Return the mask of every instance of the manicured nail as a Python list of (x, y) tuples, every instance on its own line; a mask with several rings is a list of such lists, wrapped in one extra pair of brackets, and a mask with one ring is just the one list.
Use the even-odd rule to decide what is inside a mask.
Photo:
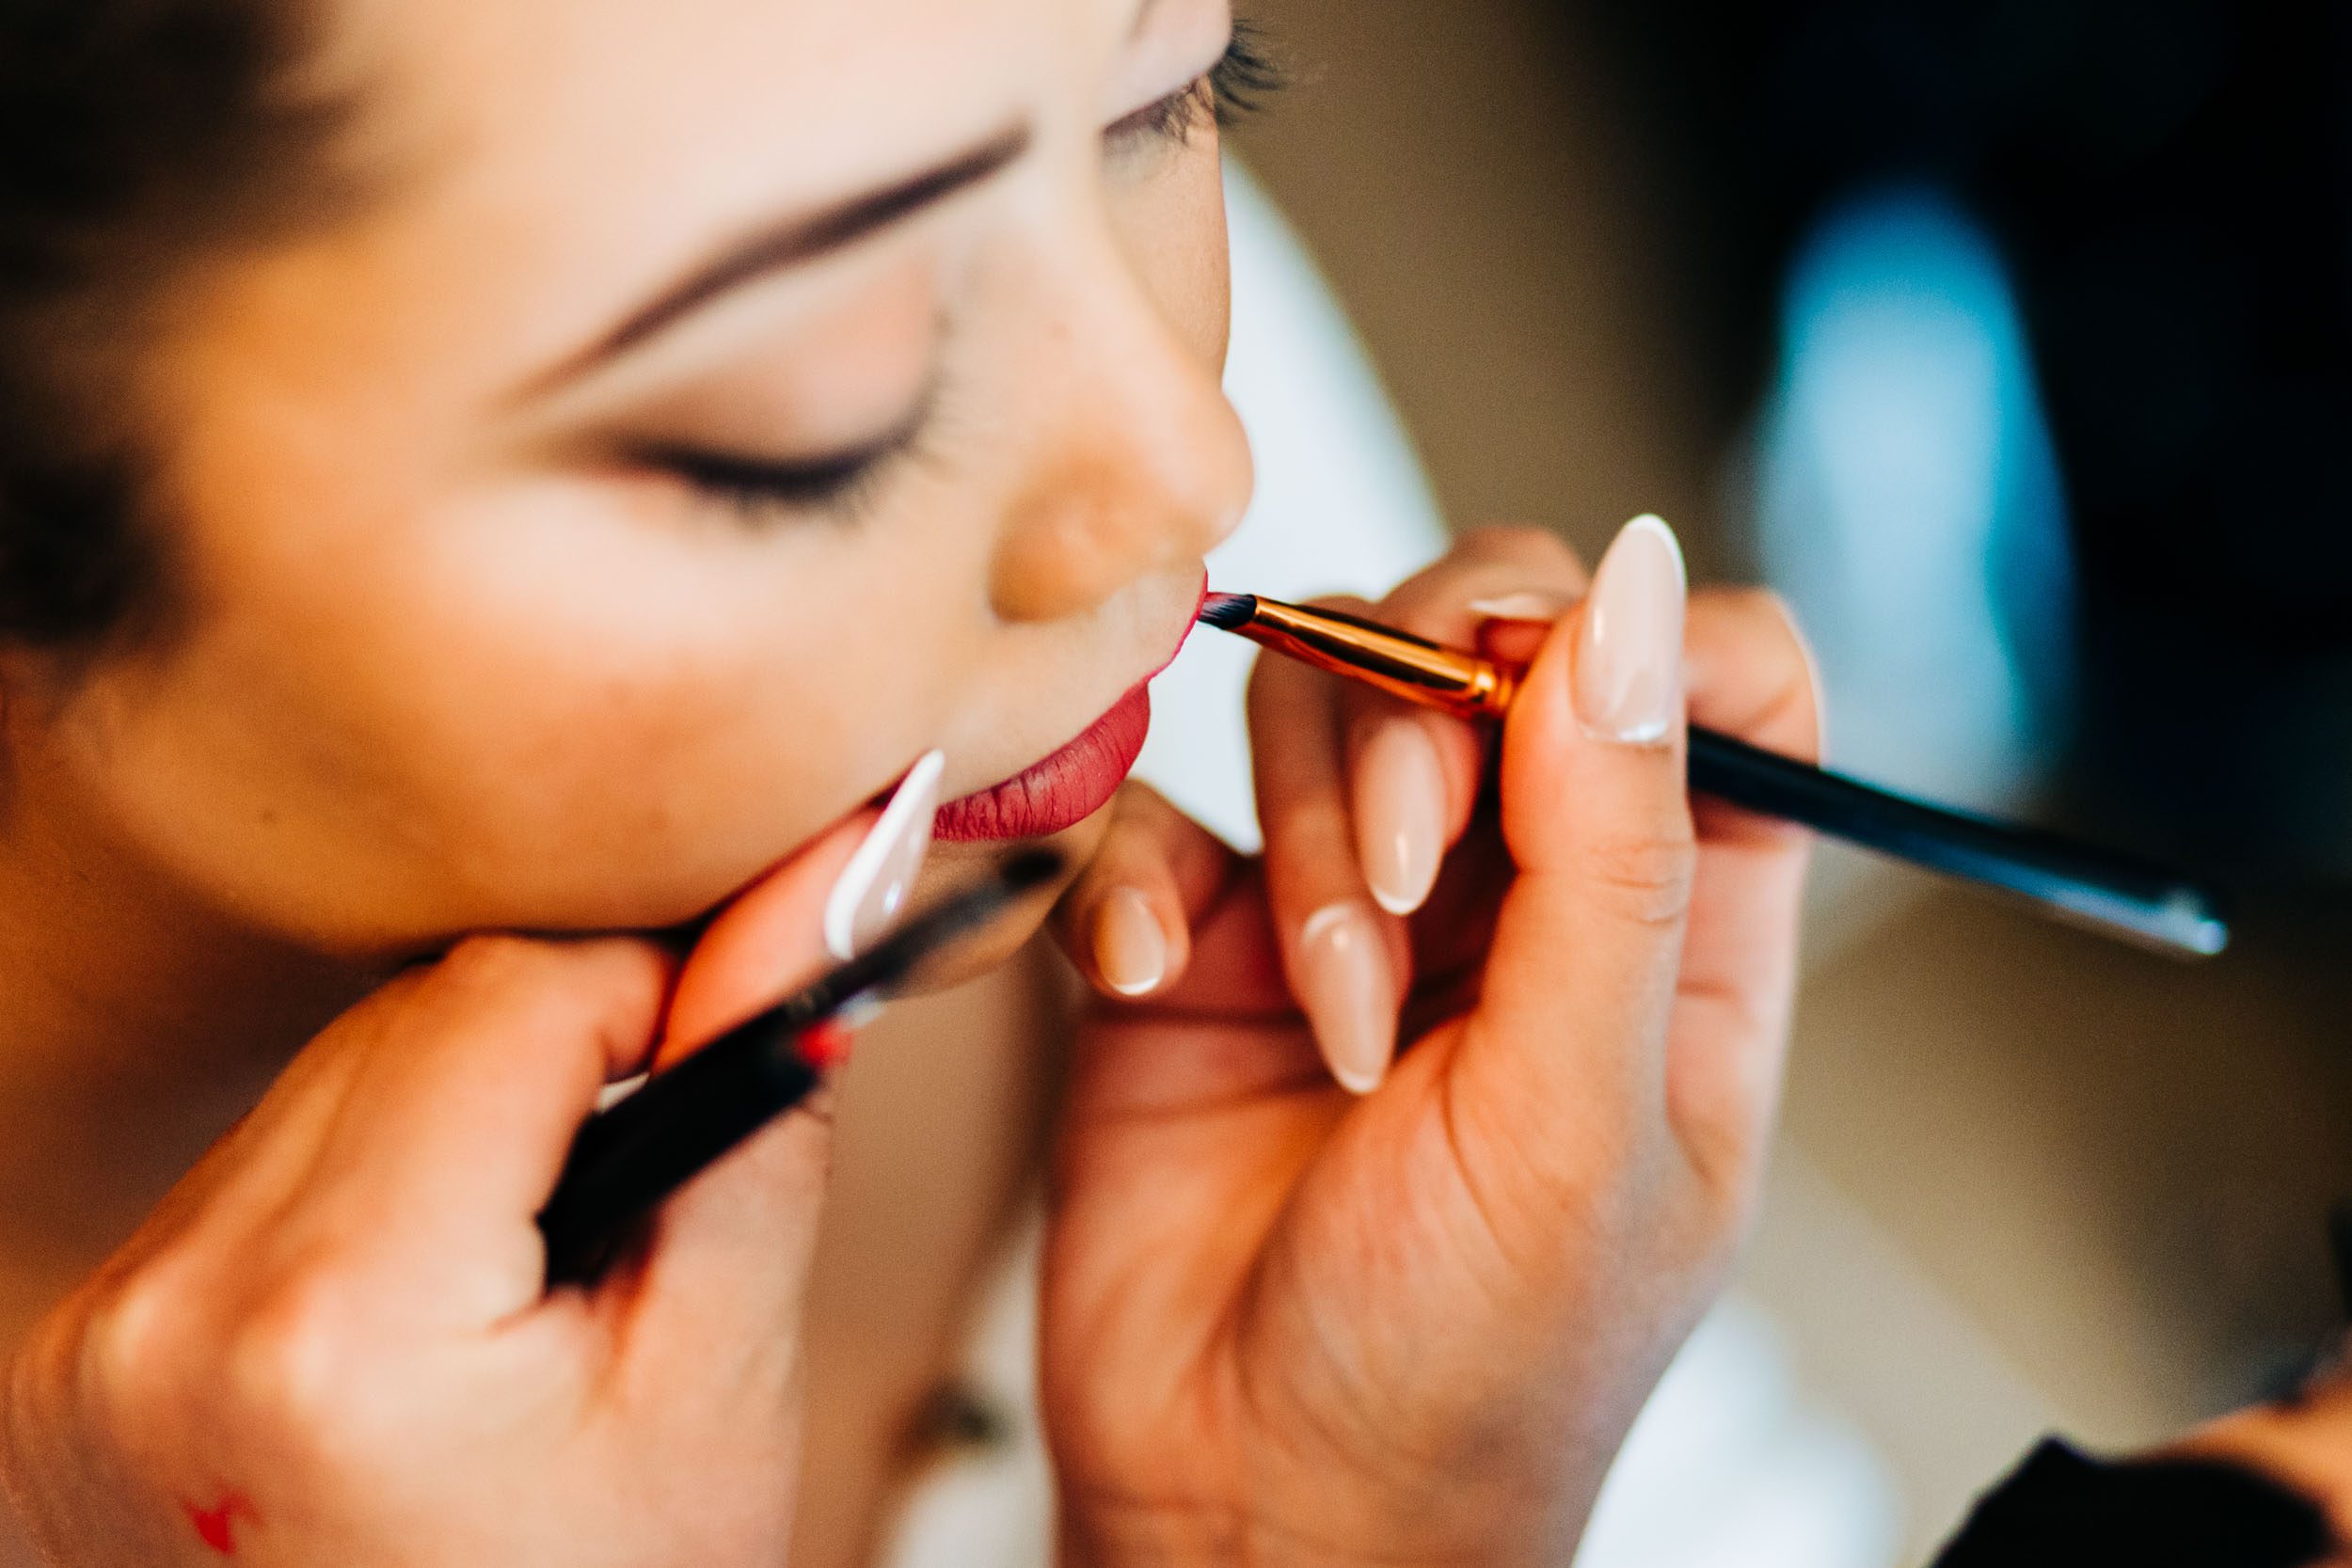
[(897, 922), (930, 845), (945, 760), (943, 753), (935, 750), (919, 760), (899, 785), (879, 821), (856, 851), (826, 902), (823, 925), (827, 948), (836, 959), (846, 961), (870, 946)]
[(1622, 744), (1654, 744), (1668, 736), (1683, 699), (1681, 672), (1687, 583), (1681, 550), (1671, 530), (1660, 518), (1644, 515), (1626, 526), (1604, 557), (1587, 602), (1575, 665), (1575, 698), (1580, 720), (1589, 735)]
[(1434, 740), (1420, 723), (1406, 719), (1384, 721), (1365, 747), (1356, 824), (1359, 860), (1376, 901), (1392, 915), (1410, 915), (1427, 900), (1442, 862), (1446, 826), (1444, 773)]
[(1353, 1094), (1370, 1095), (1385, 1078), (1393, 1053), (1396, 1026), (1395, 1000), (1380, 926), (1368, 907), (1343, 902), (1323, 909), (1307, 922), (1300, 936), (1297, 981), (1301, 1003), (1336, 1079)]
[(1498, 597), (1484, 598), (1473, 601), (1467, 607), (1472, 613), (1487, 619), (1550, 623), (1560, 618), (1570, 606), (1570, 601), (1558, 595), (1540, 592), (1522, 592)]
[(1157, 990), (1166, 978), (1168, 960), (1168, 942), (1144, 894), (1134, 888), (1119, 888), (1105, 898), (1095, 914), (1092, 942), (1096, 965), (1105, 983), (1121, 996), (1142, 997)]

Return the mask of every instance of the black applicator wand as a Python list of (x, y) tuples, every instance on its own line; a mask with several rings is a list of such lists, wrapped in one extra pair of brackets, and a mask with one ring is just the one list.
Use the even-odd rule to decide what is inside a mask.
[(1062, 858), (1038, 849), (1013, 859), (990, 880), (911, 919), (895, 934), (787, 1001), (731, 1030), (582, 1125), (552, 1196), (537, 1218), (547, 1247), (547, 1277), (550, 1287), (589, 1282), (603, 1271), (635, 1222), (771, 1120), (800, 1105), (822, 1083), (822, 1067), (803, 1053), (802, 1041), (819, 1026), (883, 998), (949, 942), (990, 921), (1024, 895), (1055, 880), (1063, 869)]
[[(1689, 739), (1690, 784), (1698, 791), (1931, 869), (2018, 895), (2079, 925), (2184, 958), (2210, 958), (2225, 949), (2230, 934), (2215, 894), (2172, 869), (2049, 833), (1919, 802), (1694, 725)], [(1501, 721), (1524, 672), (1341, 612), (1302, 608), (1251, 595), (1210, 594), (1200, 610), (1200, 622), (1413, 703), (1470, 719)]]

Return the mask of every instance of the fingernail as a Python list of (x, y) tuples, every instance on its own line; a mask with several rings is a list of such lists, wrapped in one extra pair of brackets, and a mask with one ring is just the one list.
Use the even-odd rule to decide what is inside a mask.
[(1393, 1051), (1396, 1023), (1394, 996), (1380, 927), (1370, 910), (1357, 903), (1341, 903), (1324, 909), (1308, 920), (1301, 933), (1297, 979), (1304, 1007), (1336, 1079), (1354, 1094), (1370, 1095), (1385, 1078)]
[(869, 947), (897, 922), (930, 845), (945, 758), (935, 750), (919, 760), (899, 785), (879, 821), (856, 851), (826, 902), (823, 932), (829, 952), (844, 962)]
[(1526, 621), (1550, 623), (1567, 611), (1571, 601), (1557, 595), (1540, 592), (1522, 592), (1497, 597), (1484, 598), (1473, 601), (1467, 607), (1472, 613), (1487, 619)]
[(1375, 900), (1391, 914), (1406, 916), (1420, 909), (1430, 894), (1443, 859), (1445, 827), (1445, 778), (1434, 740), (1420, 723), (1409, 721), (1390, 721), (1382, 724), (1366, 746), (1362, 761), (1363, 778), (1356, 823), (1359, 861)]
[(1669, 735), (1682, 700), (1681, 671), (1687, 582), (1681, 550), (1671, 530), (1659, 517), (1645, 515), (1624, 528), (1602, 562), (1588, 600), (1575, 666), (1575, 697), (1580, 719), (1588, 735), (1622, 744), (1655, 744)]
[(1099, 908), (1094, 920), (1093, 949), (1098, 970), (1110, 989), (1126, 997), (1142, 997), (1158, 989), (1167, 975), (1169, 944), (1144, 894), (1131, 887), (1112, 891)]

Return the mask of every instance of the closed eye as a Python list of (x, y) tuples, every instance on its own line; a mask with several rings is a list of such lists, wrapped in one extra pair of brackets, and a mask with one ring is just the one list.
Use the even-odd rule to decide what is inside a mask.
[(886, 451), (862, 451), (807, 463), (781, 464), (737, 455), (680, 449), (645, 452), (640, 466), (681, 481), (708, 499), (746, 513), (848, 509), (890, 454)]
[(851, 521), (898, 464), (914, 457), (931, 413), (932, 398), (927, 393), (909, 416), (879, 438), (836, 452), (790, 460), (670, 444), (638, 447), (628, 455), (630, 467), (678, 481), (703, 498), (754, 523), (823, 515), (839, 521)]

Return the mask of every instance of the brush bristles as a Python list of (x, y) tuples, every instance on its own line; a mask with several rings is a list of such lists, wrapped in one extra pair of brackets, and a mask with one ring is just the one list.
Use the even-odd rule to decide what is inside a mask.
[(1254, 595), (1210, 594), (1203, 604), (1199, 616), (1200, 623), (1220, 630), (1236, 631), (1249, 624), (1257, 613), (1258, 602)]

